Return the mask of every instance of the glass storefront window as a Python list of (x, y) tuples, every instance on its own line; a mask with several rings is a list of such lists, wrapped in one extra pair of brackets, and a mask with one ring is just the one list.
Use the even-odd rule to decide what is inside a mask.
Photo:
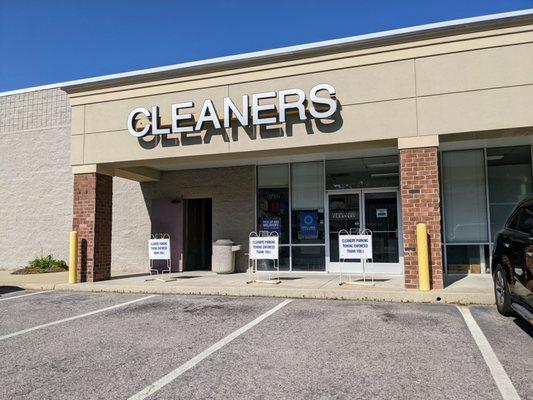
[(339, 262), (338, 238), (340, 230), (345, 230), (349, 232), (353, 230), (358, 231), (361, 227), (360, 202), (360, 193), (350, 193), (346, 194), (329, 194), (329, 237), (330, 261)]
[(531, 195), (533, 190), (531, 147), (527, 145), (470, 150), (448, 151), (441, 153), (442, 169), (442, 192), (443, 208), (444, 248), (448, 273), (490, 273), (490, 245), (518, 202)]
[[(257, 166), (257, 227), (259, 231), (279, 232), (281, 238), (280, 255), (280, 269), (298, 271), (325, 271), (326, 263), (326, 233), (325, 197), (329, 198), (329, 217), (330, 227), (329, 238), (334, 248), (330, 258), (331, 262), (338, 262), (338, 258), (336, 241), (339, 229), (356, 229), (361, 227), (361, 212), (365, 211), (369, 214), (368, 227), (373, 230), (375, 239), (375, 254), (373, 258), (375, 262), (390, 263), (399, 263), (397, 196), (395, 191), (386, 192), (366, 193), (367, 201), (362, 205), (363, 192), (342, 193), (335, 191), (326, 195), (326, 186), (324, 177), (325, 162), (320, 161), (286, 164)], [(351, 177), (343, 187), (360, 186), (399, 186), (399, 172), (398, 156), (361, 159), (337, 160), (329, 162), (329, 178), (332, 182), (346, 172)], [(270, 270), (272, 261), (259, 262), (259, 269)], [(362, 178), (354, 180), (358, 176)]]
[[(324, 193), (323, 162), (309, 162), (292, 164), (266, 165), (257, 167), (257, 231), (276, 231), (280, 236), (280, 270), (291, 270), (291, 252), (292, 254), (292, 269), (299, 271), (325, 271), (324, 220)], [(273, 266), (272, 261), (265, 260), (258, 263), (258, 270), (270, 270)], [(295, 244), (317, 244), (317, 246), (295, 246)], [(291, 223), (292, 225), (292, 244), (291, 241)]]
[(277, 164), (275, 165), (262, 165), (257, 167), (257, 184), (259, 188), (268, 187), (289, 187), (289, 168), (288, 164)]
[(291, 166), (291, 177), (292, 233), (292, 244), (307, 244), (324, 243), (324, 193), (323, 162), (311, 162), (309, 163), (298, 163)]
[(490, 251), (488, 245), (447, 245), (445, 247), (447, 263), (447, 270), (448, 274), (486, 273), (490, 273), (490, 260), (489, 262)]
[[(290, 246), (279, 246), (279, 267), (281, 271), (290, 271)], [(257, 260), (257, 269), (260, 271), (274, 271), (274, 262), (271, 260)]]
[(280, 237), (280, 244), (289, 244), (289, 192), (288, 188), (259, 188), (257, 191), (257, 227), (258, 231), (277, 232)]
[(292, 246), (292, 269), (295, 271), (325, 271), (325, 246)]
[(327, 190), (350, 189), (372, 187), (395, 187), (399, 186), (399, 160), (397, 155), (391, 156), (337, 160), (326, 161), (326, 186)]
[(257, 227), (258, 231), (277, 232), (280, 237), (280, 244), (289, 244), (289, 192), (288, 165), (276, 165), (258, 166), (257, 213)]
[(445, 238), (447, 243), (477, 243), (488, 242), (487, 208), (485, 176), (484, 150), (469, 150), (442, 152), (442, 186), (443, 208), (445, 231)]
[(515, 147), (492, 148), (487, 149), (487, 160), (489, 192), (490, 221), (491, 227), (492, 241), (496, 235), (503, 227), (505, 222), (516, 205), (519, 202), (525, 198), (533, 192), (532, 181), (531, 158), (531, 151), (529, 146), (519, 146)]
[(365, 224), (365, 228), (372, 230), (373, 252), (373, 262), (397, 263), (399, 260), (399, 241), (398, 228), (397, 199), (396, 192), (386, 192), (382, 193), (365, 193), (364, 198)]

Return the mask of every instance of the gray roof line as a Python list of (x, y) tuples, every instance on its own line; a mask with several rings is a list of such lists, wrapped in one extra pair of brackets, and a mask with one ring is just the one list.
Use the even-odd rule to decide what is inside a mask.
[(533, 8), (523, 10), (494, 14), (427, 24), (348, 37), (305, 44), (260, 51), (239, 54), (176, 64), (159, 67), (138, 70), (63, 82), (8, 91), (0, 93), (0, 97), (5, 96), (35, 91), (58, 88), (65, 88), (94, 83), (99, 83), (123, 78), (140, 77), (146, 75), (196, 68), (220, 65), (232, 62), (247, 61), (276, 56), (289, 55), (306, 51), (330, 48), (378, 39), (390, 38), (395, 36), (433, 31), (479, 23), (508, 19), (529, 15), (533, 15)]

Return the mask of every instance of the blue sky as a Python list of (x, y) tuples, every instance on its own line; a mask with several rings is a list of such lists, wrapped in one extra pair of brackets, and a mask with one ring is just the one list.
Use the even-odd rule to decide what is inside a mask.
[(529, 8), (533, 8), (533, 0), (505, 0), (388, 1), (380, 0), (366, 1), (304, 0), (234, 1), (179, 1), (95, 0), (91, 1), (21, 0), (16, 1), (0, 0), (0, 92), (34, 86), (158, 66), (331, 39), (428, 23)]

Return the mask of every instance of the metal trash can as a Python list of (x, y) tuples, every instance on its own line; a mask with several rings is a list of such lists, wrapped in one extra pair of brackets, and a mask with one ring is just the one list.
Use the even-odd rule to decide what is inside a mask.
[(232, 240), (226, 239), (220, 239), (213, 243), (212, 262), (212, 271), (218, 274), (229, 274), (234, 272), (235, 266), (235, 252), (241, 250), (241, 246), (235, 244)]

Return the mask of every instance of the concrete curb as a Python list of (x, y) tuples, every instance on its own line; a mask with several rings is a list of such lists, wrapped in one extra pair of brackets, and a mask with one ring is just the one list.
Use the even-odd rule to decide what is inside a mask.
[(29, 290), (51, 290), (81, 292), (101, 292), (124, 293), (156, 294), (196, 295), (251, 297), (297, 298), (304, 299), (351, 300), (412, 303), (420, 303), (474, 305), (491, 305), (495, 304), (493, 293), (473, 292), (448, 292), (441, 290), (422, 292), (414, 290), (398, 290), (394, 291), (381, 288), (340, 288), (336, 289), (324, 288), (297, 288), (256, 286), (238, 287), (211, 287), (132, 285), (84, 284), (56, 283), (58, 284), (0, 282), (0, 286), (14, 286)]
[(28, 290), (55, 290), (55, 286), (58, 284), (40, 283), (26, 283), (4, 282), (0, 282), (0, 286), (16, 287)]
[(147, 294), (206, 295), (247, 297), (265, 297), (338, 300), (353, 300), (412, 303), (455, 304), (469, 305), (473, 304), (488, 305), (494, 305), (494, 295), (490, 293), (471, 292), (457, 293), (441, 291), (420, 292), (416, 291), (390, 291), (375, 288), (355, 289), (312, 289), (251, 286), (247, 287), (197, 287), (130, 285), (124, 286), (100, 284), (55, 284), (53, 289), (39, 288), (43, 290), (50, 290), (92, 292), (132, 293)]

